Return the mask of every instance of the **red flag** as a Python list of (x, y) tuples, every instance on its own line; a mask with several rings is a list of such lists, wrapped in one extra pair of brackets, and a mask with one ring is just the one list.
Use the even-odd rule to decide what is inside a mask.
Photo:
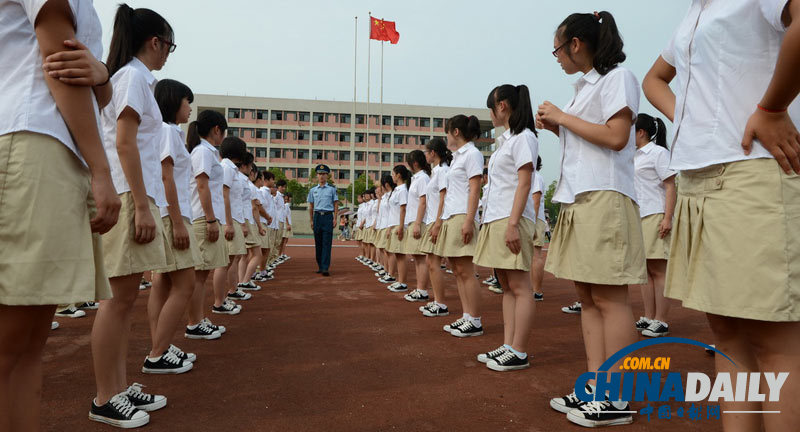
[(371, 22), (370, 39), (373, 39), (383, 41), (389, 41), (393, 44), (396, 44), (399, 40), (400, 35), (395, 28), (395, 22), (383, 20), (375, 18), (371, 18)]

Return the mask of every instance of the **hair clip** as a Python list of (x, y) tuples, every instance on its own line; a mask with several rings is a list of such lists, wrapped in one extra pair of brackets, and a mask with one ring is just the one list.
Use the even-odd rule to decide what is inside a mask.
[(597, 11), (593, 11), (595, 12), (593, 13), (596, 20), (599, 22), (601, 21), (601, 18), (598, 12)]

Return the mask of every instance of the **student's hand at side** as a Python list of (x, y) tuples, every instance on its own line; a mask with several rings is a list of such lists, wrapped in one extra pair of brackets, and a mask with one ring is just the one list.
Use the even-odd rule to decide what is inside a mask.
[(787, 112), (777, 113), (769, 113), (757, 108), (747, 121), (743, 139), (741, 144), (745, 155), (749, 155), (752, 149), (752, 143), (754, 139), (758, 139), (764, 148), (772, 154), (785, 173), (789, 174), (793, 171), (800, 174), (800, 135)]
[(44, 71), (51, 77), (57, 79), (66, 84), (82, 86), (95, 86), (108, 81), (108, 70), (105, 65), (94, 57), (87, 47), (77, 40), (65, 40), (64, 45), (67, 49), (48, 56), (42, 66)]
[(474, 224), (470, 219), (465, 219), (464, 223), (463, 223), (461, 231), (463, 244), (469, 244), (474, 236)]
[(414, 225), (413, 232), (412, 234), (414, 239), (420, 239), (421, 235), (421, 228), (419, 223), (415, 221)]
[(441, 227), (441, 220), (437, 220), (434, 224), (431, 229), (431, 241), (434, 245), (437, 242)]
[(404, 236), (404, 227), (401, 225), (399, 225), (397, 230), (397, 234), (398, 240), (402, 241)]
[(216, 221), (215, 223), (207, 223), (207, 238), (209, 242), (213, 243), (219, 240), (219, 225)]
[(152, 242), (155, 238), (156, 234), (156, 224), (152, 213), (148, 207), (146, 208), (136, 209), (134, 215), (135, 234), (134, 239), (137, 243), (144, 244)]
[(178, 224), (173, 224), (173, 243), (177, 250), (184, 250), (189, 248), (190, 242), (189, 235), (188, 231), (183, 223)]
[(266, 234), (266, 229), (262, 227), (259, 231), (259, 233), (261, 236), (265, 236)]
[(95, 201), (97, 210), (95, 215), (90, 221), (90, 225), (92, 232), (103, 234), (107, 232), (117, 223), (121, 204), (121, 202), (113, 185), (110, 175), (101, 176), (97, 175), (92, 175), (91, 184), (92, 195)]
[(672, 222), (670, 219), (664, 218), (660, 224), (659, 227), (659, 238), (665, 238), (671, 232), (672, 226)]
[(520, 240), (519, 227), (510, 223), (509, 223), (506, 230), (505, 235), (505, 243), (511, 252), (516, 255), (520, 253), (521, 249), (521, 244)]
[(224, 237), (229, 241), (233, 240), (235, 235), (235, 230), (231, 224), (230, 223), (225, 225)]
[(246, 237), (248, 237), (249, 233), (249, 230), (246, 224), (241, 224), (243, 236)]

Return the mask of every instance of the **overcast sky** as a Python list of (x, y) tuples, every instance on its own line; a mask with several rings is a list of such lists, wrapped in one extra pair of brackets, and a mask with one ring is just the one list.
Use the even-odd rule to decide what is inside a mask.
[[(368, 1), (180, 0), (131, 0), (130, 6), (151, 8), (166, 18), (174, 29), (178, 47), (162, 70), (154, 74), (159, 78), (180, 79), (198, 93), (352, 101), (354, 64), (354, 17), (358, 17), (357, 100), (367, 101), (367, 57), (368, 13), (394, 21), (401, 38), (398, 44), (384, 46), (384, 102), (483, 108), (489, 90), (502, 83), (529, 85), (535, 106), (547, 99), (560, 106), (569, 102), (577, 75), (566, 76), (551, 55), (554, 29), (569, 13), (608, 10), (614, 15), (624, 40), (627, 60), (624, 64), (641, 80), (667, 42), (688, 8), (689, 0), (652, 1), (646, 0), (475, 1), (385, 0)], [(539, 137), (547, 184), (558, 177), (559, 152), (557, 140), (550, 132), (542, 132)], [(103, 26), (106, 53), (109, 44), (117, 1), (94, 0)], [(371, 102), (379, 101), (380, 42), (372, 42)], [(656, 114), (642, 95), (640, 111)]]

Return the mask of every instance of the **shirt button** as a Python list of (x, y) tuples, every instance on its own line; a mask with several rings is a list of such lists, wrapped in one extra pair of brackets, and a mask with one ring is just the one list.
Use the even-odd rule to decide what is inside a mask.
[(716, 181), (716, 185), (719, 186), (721, 186), (722, 182), (721, 179), (717, 179)]

